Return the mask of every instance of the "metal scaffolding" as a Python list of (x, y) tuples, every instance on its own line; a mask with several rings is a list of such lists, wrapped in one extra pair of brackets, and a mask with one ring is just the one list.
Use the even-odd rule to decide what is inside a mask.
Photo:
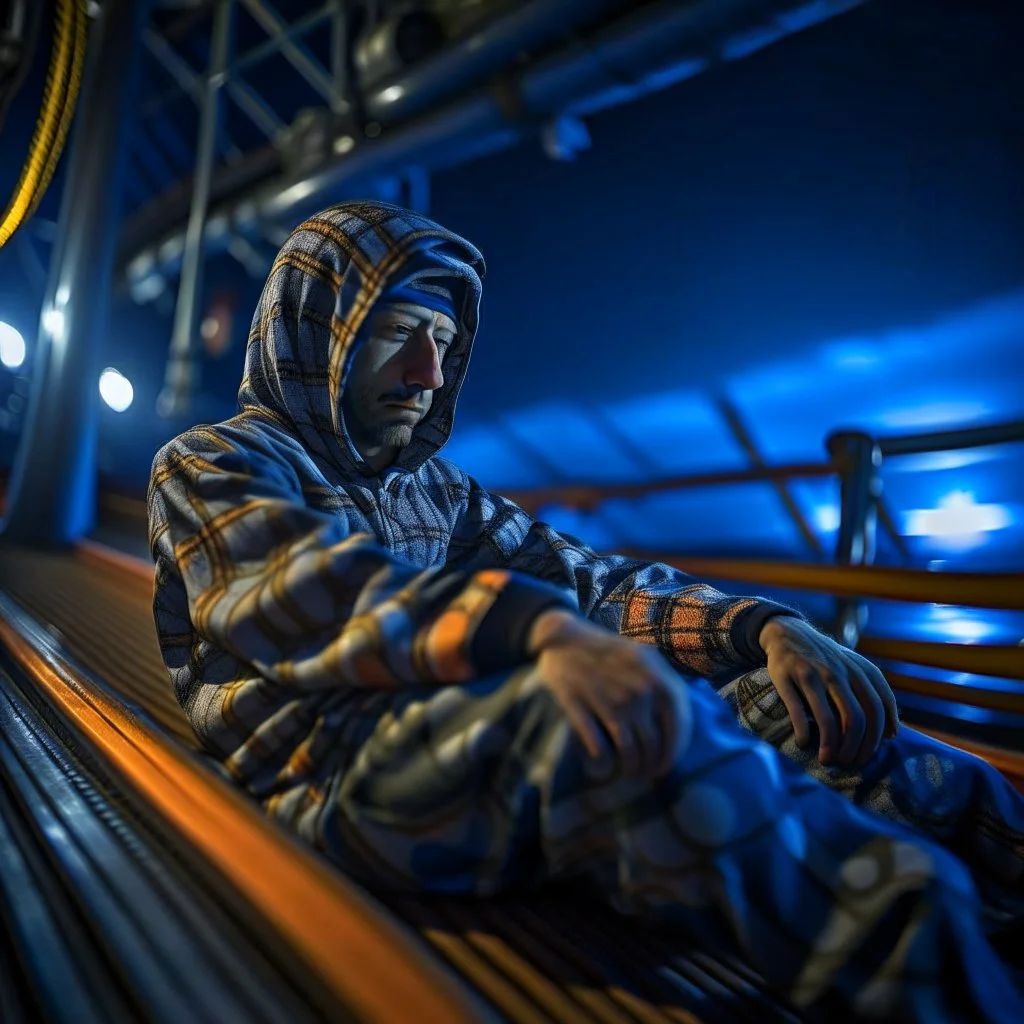
[[(198, 373), (198, 313), (204, 261), (213, 252), (230, 252), (255, 276), (269, 267), (270, 250), (304, 212), (351, 194), (388, 186), (407, 205), (427, 209), (431, 172), (531, 138), (543, 140), (551, 156), (567, 156), (565, 139), (585, 139), (583, 116), (654, 92), (859, 5), (864, 0), (811, 0), (794, 8), (793, 0), (527, 0), (484, 0), (468, 22), (459, 3), (366, 4), (351, 0), (293, 0), (280, 9), (268, 0), (220, 0), (148, 17), (146, 0), (106, 0), (90, 57), (94, 80), (82, 102), (69, 176), (75, 189), (64, 204), (28, 427), (16, 465), (8, 535), (60, 543), (83, 534), (91, 521), (95, 421), (92, 365), (111, 272), (126, 280), (136, 301), (147, 301), (177, 285), (175, 322), (161, 410), (183, 414)], [(130, 114), (141, 112), (130, 155), (141, 168), (125, 191), (141, 200), (121, 227), (116, 262), (112, 180), (123, 161)], [(170, 85), (137, 102), (124, 45), (127, 25)], [(261, 40), (236, 54), (241, 14)], [(272, 96), (250, 79), (275, 60)], [(418, 18), (417, 33), (403, 35), (403, 19)], [(52, 332), (58, 311), (64, 317), (64, 336)], [(190, 124), (193, 106), (200, 116), (194, 132)], [(187, 110), (184, 125), (171, 114)], [(230, 120), (236, 108), (246, 121)]]

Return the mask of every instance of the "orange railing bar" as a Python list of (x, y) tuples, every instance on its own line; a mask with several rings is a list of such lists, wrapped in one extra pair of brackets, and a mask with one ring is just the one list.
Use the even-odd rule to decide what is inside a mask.
[[(978, 647), (968, 645), (892, 640), (865, 636), (860, 643), (861, 652), (876, 657), (986, 675), (1021, 678), (1024, 649), (1006, 646)], [(900, 671), (886, 671), (886, 676), (897, 692), (914, 694), (1000, 713), (1024, 714), (1024, 686), (1017, 692), (925, 679)], [(152, 569), (145, 561), (113, 550), (102, 545), (87, 541), (78, 543), (76, 555), (100, 569), (131, 575), (138, 583), (152, 586)], [(922, 728), (943, 741), (979, 755), (1024, 786), (1024, 756)], [(720, 566), (735, 569), (735, 579), (758, 582), (757, 569), (765, 564), (757, 562), (728, 563), (724, 560), (679, 559), (680, 567), (696, 574), (726, 577)], [(840, 568), (841, 575), (878, 576), (879, 569), (857, 570)], [(786, 570), (808, 568), (785, 563), (780, 567)], [(937, 574), (927, 573), (928, 581), (935, 581)], [(792, 583), (790, 576), (785, 575), (785, 582)]]
[(1024, 688), (1018, 691), (1004, 691), (925, 679), (903, 673), (886, 671), (885, 675), (890, 684), (897, 693), (910, 693), (992, 711), (1017, 714), (1024, 714)]
[(633, 549), (617, 552), (640, 559), (662, 562), (698, 577), (735, 581), (850, 597), (863, 597), (921, 603), (937, 603), (993, 609), (1024, 610), (1024, 573), (938, 572), (870, 566), (819, 565), (755, 559), (706, 558)]
[(767, 481), (785, 481), (796, 478), (811, 478), (835, 475), (836, 470), (830, 463), (802, 463), (795, 464), (693, 474), (640, 483), (567, 485), (532, 489), (501, 489), (499, 493), (530, 511), (549, 505), (559, 505), (582, 510), (592, 509), (605, 500), (641, 498), (652, 494), (693, 488)]
[[(581, 510), (592, 509), (601, 502), (613, 499), (634, 499), (653, 494), (694, 488), (757, 482), (782, 482), (798, 478), (815, 478), (836, 475), (837, 469), (829, 463), (812, 462), (698, 473), (644, 482), (616, 484), (572, 484), (530, 489), (502, 488), (496, 491), (530, 511), (549, 505), (558, 505)], [(102, 489), (98, 496), (99, 504), (111, 511), (144, 518), (147, 513), (145, 500)]]
[(874, 658), (880, 658), (961, 672), (1024, 680), (1024, 647), (1007, 645), (970, 645), (951, 643), (909, 641), (863, 636), (856, 647), (859, 651)]
[[(922, 600), (911, 592), (914, 587), (929, 586), (929, 600), (935, 600), (934, 584), (950, 585), (941, 603), (971, 605), (993, 608), (1024, 608), (1023, 577), (1010, 574), (954, 574), (864, 567), (824, 566), (744, 560), (704, 559), (630, 551), (631, 555), (672, 564), (696, 576), (739, 580), (756, 585), (774, 585), (839, 594), (864, 594), (898, 600)], [(903, 640), (864, 636), (857, 648), (869, 656), (950, 670), (1024, 680), (1024, 647), (1008, 645), (973, 645)], [(151, 595), (154, 577), (153, 568), (147, 561), (84, 539), (76, 544), (76, 557), (100, 569), (118, 569)], [(977, 593), (981, 582), (983, 596)]]

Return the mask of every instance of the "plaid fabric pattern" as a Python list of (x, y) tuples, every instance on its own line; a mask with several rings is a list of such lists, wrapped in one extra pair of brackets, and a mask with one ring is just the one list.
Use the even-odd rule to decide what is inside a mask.
[[(580, 880), (622, 912), (670, 924), (695, 940), (740, 953), (812, 1020), (849, 1019), (849, 1014), (915, 1021), (1020, 1021), (1019, 998), (985, 942), (976, 890), (967, 871), (951, 854), (902, 825), (899, 812), (909, 807), (942, 839), (944, 789), (901, 790), (890, 763), (860, 801), (845, 799), (761, 740), (777, 739), (777, 709), (767, 705), (757, 637), (766, 618), (785, 610), (754, 598), (731, 598), (666, 566), (596, 553), (483, 488), (437, 454), (447, 439), (477, 326), (483, 259), (470, 244), (415, 214), (380, 204), (341, 204), (300, 225), (277, 257), (253, 320), (236, 417), (186, 432), (157, 453), (149, 491), (150, 537), (156, 568), (155, 616), (161, 649), (180, 701), (203, 742), (274, 817), (343, 866), (377, 885), (482, 895), (551, 878)], [(664, 652), (679, 669), (680, 740), (671, 772), (656, 784), (622, 777), (614, 756), (590, 760), (526, 661), (526, 636), (537, 613), (558, 603)], [(345, 428), (340, 399), (362, 323), (384, 289), (434, 276), (454, 281), (459, 330), (429, 416), (394, 466), (376, 475), (360, 459)], [(1020, 890), (1020, 851), (979, 838), (972, 849), (1008, 889)], [(1004, 831), (1020, 826), (1020, 800), (987, 776), (992, 798), (979, 804)], [(683, 676), (738, 681), (717, 695)], [(865, 801), (894, 822), (854, 805)]]
[[(451, 433), (455, 406), (477, 329), (484, 259), (471, 244), (414, 213), (379, 203), (345, 203), (324, 211), (296, 228), (274, 263), (252, 322), (237, 415), (224, 423), (193, 428), (164, 447), (154, 460), (149, 491), (150, 540), (157, 571), (155, 618), (161, 649), (178, 696), (200, 738), (237, 778), (264, 801), (306, 783), (347, 717), (362, 707), (366, 690), (461, 683), (523, 664), (528, 627), (543, 608), (562, 603), (643, 641), (657, 644), (693, 675), (737, 672), (758, 662), (757, 631), (773, 605), (726, 596), (669, 568), (617, 557), (600, 557), (579, 540), (559, 534), (505, 499), (490, 493), (437, 454)], [(380, 475), (370, 473), (350, 441), (339, 401), (360, 329), (383, 291), (415, 279), (419, 288), (433, 276), (454, 284), (459, 333), (444, 361), (444, 384), (399, 460)]]
[(797, 745), (790, 717), (765, 668), (740, 675), (717, 689), (741, 727), (769, 744), (809, 775), (858, 806), (940, 842), (969, 866), (984, 898), (986, 911), (995, 925), (1024, 917), (1024, 801), (998, 770), (980, 758), (904, 726), (893, 740), (885, 742), (868, 764), (858, 770), (824, 766), (815, 759), (817, 731), (811, 720), (812, 740), (805, 749)]
[[(871, 1020), (1015, 1024), (1024, 1018), (1024, 1005), (986, 941), (977, 890), (965, 866), (936, 842), (954, 829), (965, 802), (941, 787), (921, 786), (901, 797), (915, 812), (924, 834), (860, 808), (835, 778), (826, 786), (734, 721), (735, 708), (704, 684), (681, 680), (677, 691), (680, 740), (671, 772), (657, 781), (625, 777), (609, 748), (594, 760), (583, 749), (554, 700), (527, 668), (464, 686), (433, 690), (418, 687), (395, 695), (347, 769), (324, 779), (326, 813), (320, 814), (297, 795), (278, 808), (292, 828), (367, 883), (394, 889), (483, 896), (552, 879), (578, 882), (587, 897), (684, 937), (699, 948), (738, 957), (755, 968), (808, 1022)], [(1006, 782), (979, 760), (960, 755), (956, 789), (966, 796), (971, 782), (992, 788), (987, 806), (1018, 827), (1023, 815)], [(901, 756), (948, 756), (943, 745), (905, 730), (885, 747), (883, 774)], [(979, 850), (971, 865), (1011, 881), (999, 859)]]

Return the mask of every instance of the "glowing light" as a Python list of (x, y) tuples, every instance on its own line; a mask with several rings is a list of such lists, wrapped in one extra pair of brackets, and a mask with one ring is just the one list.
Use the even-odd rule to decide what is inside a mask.
[(64, 313), (58, 309), (51, 308), (44, 312), (42, 318), (42, 326), (51, 336), (55, 340), (59, 340), (63, 338), (65, 326), (65, 320)]
[(392, 103), (402, 98), (404, 91), (403, 87), (399, 85), (392, 85), (383, 90), (380, 96), (381, 101), (388, 103)]
[(971, 449), (902, 455), (886, 463), (886, 468), (889, 472), (912, 473), (953, 470), (992, 461), (1001, 457), (996, 449)]
[(812, 513), (813, 520), (818, 529), (823, 532), (834, 532), (839, 529), (840, 521), (840, 511), (838, 507), (834, 505), (823, 505), (815, 507)]
[(10, 324), (0, 321), (0, 362), (11, 369), (17, 369), (24, 361), (26, 353), (26, 347), (24, 339), (20, 332)]
[(278, 202), (284, 207), (294, 203), (299, 203), (306, 199), (314, 192), (316, 187), (314, 183), (310, 181), (300, 181), (283, 191), (278, 198)]
[(943, 634), (955, 640), (965, 642), (978, 641), (986, 638), (992, 633), (992, 629), (987, 623), (963, 619), (946, 622), (942, 629)]
[(937, 509), (921, 509), (908, 511), (905, 515), (904, 533), (909, 536), (969, 538), (987, 532), (995, 531), (1012, 525), (1013, 518), (1008, 507), (997, 504), (975, 504), (972, 494), (964, 491), (955, 491), (942, 498)]
[(993, 409), (986, 402), (953, 400), (942, 402), (933, 402), (889, 411), (882, 418), (886, 427), (893, 429), (903, 429), (960, 426), (992, 415)]
[(986, 639), (994, 635), (997, 631), (994, 625), (979, 618), (977, 614), (953, 606), (936, 604), (931, 606), (930, 617), (934, 625), (931, 632), (945, 639), (960, 642), (974, 642)]
[(102, 398), (110, 408), (117, 412), (122, 412), (128, 409), (132, 403), (134, 395), (133, 388), (130, 381), (115, 368), (109, 367), (102, 372), (99, 381), (99, 390)]
[(167, 284), (164, 278), (158, 274), (153, 274), (149, 276), (132, 282), (130, 288), (133, 299), (138, 303), (143, 304), (153, 301), (166, 290)]
[(836, 369), (856, 371), (881, 366), (882, 362), (879, 346), (873, 345), (870, 341), (849, 339), (844, 339), (824, 345), (822, 353), (826, 362), (830, 362)]

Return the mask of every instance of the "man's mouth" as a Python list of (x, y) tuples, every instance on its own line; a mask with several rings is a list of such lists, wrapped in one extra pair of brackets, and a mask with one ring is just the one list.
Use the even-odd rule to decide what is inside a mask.
[(393, 401), (385, 401), (384, 404), (392, 408), (400, 409), (412, 412), (417, 414), (422, 410), (418, 403), (413, 403), (391, 400)]

